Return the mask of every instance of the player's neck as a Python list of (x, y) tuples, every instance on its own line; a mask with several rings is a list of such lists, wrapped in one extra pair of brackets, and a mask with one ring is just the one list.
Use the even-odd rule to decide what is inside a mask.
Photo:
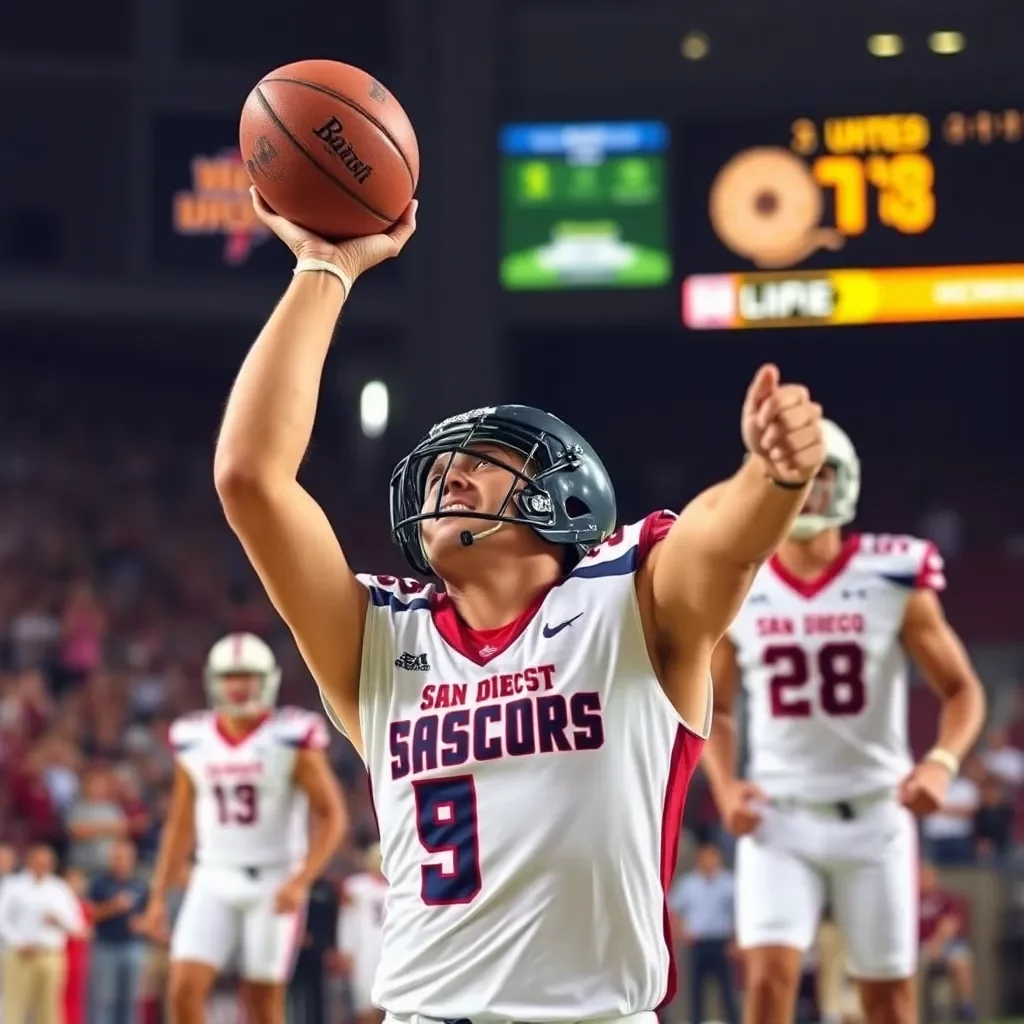
[(778, 557), (784, 567), (797, 577), (803, 579), (813, 579), (831, 566), (839, 556), (843, 547), (843, 539), (839, 529), (828, 529), (807, 541), (785, 540), (778, 550)]
[(519, 554), (497, 560), (489, 566), (482, 578), (472, 580), (464, 578), (445, 581), (445, 588), (460, 617), (470, 628), (482, 630), (497, 629), (515, 620), (558, 582), (560, 573), (557, 562), (547, 553), (526, 556)]
[(219, 718), (220, 728), (232, 739), (240, 739), (252, 733), (266, 719), (268, 712), (253, 716), (232, 716), (221, 714)]

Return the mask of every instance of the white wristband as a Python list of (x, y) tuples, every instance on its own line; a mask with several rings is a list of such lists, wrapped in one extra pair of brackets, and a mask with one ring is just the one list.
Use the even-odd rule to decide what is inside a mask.
[(940, 765), (948, 770), (952, 777), (957, 777), (960, 767), (960, 761), (952, 752), (940, 747), (933, 748), (925, 755), (924, 760), (933, 762)]
[(297, 261), (296, 265), (293, 271), (293, 275), (297, 275), (303, 272), (310, 272), (314, 271), (330, 273), (343, 283), (345, 299), (349, 295), (352, 285), (351, 279), (335, 264), (330, 261), (312, 258), (305, 258)]

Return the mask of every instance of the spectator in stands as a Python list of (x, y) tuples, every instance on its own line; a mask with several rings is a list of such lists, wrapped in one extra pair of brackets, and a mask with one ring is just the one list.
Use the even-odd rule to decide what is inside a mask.
[(65, 872), (65, 879), (77, 898), (85, 927), (80, 934), (69, 936), (66, 947), (67, 967), (66, 971), (64, 1003), (65, 1024), (87, 1024), (88, 986), (92, 929), (92, 910), (86, 898), (89, 882), (84, 872), (72, 867)]
[(92, 878), (106, 870), (111, 861), (113, 846), (117, 840), (126, 836), (128, 828), (127, 816), (114, 798), (112, 779), (108, 769), (94, 768), (86, 775), (82, 789), (82, 798), (72, 807), (66, 822), (70, 843), (68, 854), (69, 863), (84, 870)]
[(996, 776), (1009, 786), (1016, 788), (1024, 784), (1024, 752), (1011, 743), (1009, 729), (1000, 726), (991, 728), (988, 734), (986, 745), (980, 756), (982, 762), (988, 772)]
[(984, 777), (984, 770), (976, 759), (970, 759), (964, 763), (962, 774), (953, 780), (947, 792), (947, 798), (942, 810), (925, 818), (922, 824), (922, 830), (929, 858), (937, 864), (943, 866), (970, 863), (975, 855), (973, 832), (975, 814), (980, 804), (980, 793), (977, 781)]
[(966, 909), (962, 901), (941, 887), (937, 871), (931, 864), (923, 862), (919, 870), (920, 900), (919, 936), (922, 965), (926, 973), (926, 981), (938, 975), (947, 975), (952, 983), (957, 1007), (957, 1020), (978, 1021), (974, 997), (973, 963), (965, 932)]
[(113, 843), (108, 870), (93, 880), (89, 893), (95, 924), (95, 937), (92, 956), (93, 967), (90, 997), (91, 1011), (91, 1024), (133, 1024), (142, 986), (143, 973), (147, 955), (147, 944), (136, 928), (137, 919), (145, 907), (148, 897), (148, 886), (135, 875), (136, 861), (134, 847), (128, 840), (121, 840)]
[(9, 634), (11, 662), (17, 670), (31, 670), (49, 666), (54, 660), (53, 655), (60, 636), (60, 623), (52, 613), (44, 587), (36, 582), (31, 593), (23, 598), (20, 610), (10, 623)]
[(18, 865), (18, 857), (15, 848), (9, 843), (0, 843), (0, 884), (8, 876), (16, 872)]
[(0, 944), (3, 948), (3, 1024), (27, 1024), (31, 1016), (35, 1024), (61, 1024), (63, 1017), (67, 937), (81, 932), (84, 925), (77, 898), (65, 880), (54, 874), (55, 860), (52, 848), (38, 843), (30, 849), (26, 858), (26, 869), (6, 879), (0, 890)]
[(996, 775), (990, 775), (982, 783), (980, 789), (980, 803), (974, 817), (973, 830), (976, 857), (982, 863), (1004, 864), (1010, 852), (1014, 822), (1014, 808), (1008, 798), (1004, 781)]
[(704, 1022), (704, 997), (707, 983), (713, 980), (718, 986), (723, 1011), (728, 1024), (738, 1024), (739, 1018), (730, 954), (734, 930), (734, 885), (732, 873), (723, 866), (721, 853), (716, 845), (705, 841), (698, 850), (696, 868), (678, 880), (670, 895), (669, 904), (674, 920), (674, 931), (678, 940), (689, 947), (689, 982), (691, 1005), (690, 1021)]
[(106, 628), (106, 618), (89, 581), (79, 581), (72, 588), (61, 616), (59, 664), (62, 688), (66, 688), (82, 681), (98, 668), (103, 654), (103, 645)]

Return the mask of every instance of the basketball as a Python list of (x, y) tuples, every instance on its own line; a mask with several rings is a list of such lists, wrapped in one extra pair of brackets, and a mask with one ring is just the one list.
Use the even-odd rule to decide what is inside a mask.
[(250, 93), (241, 112), (239, 149), (251, 180), (268, 205), (280, 215), (332, 241), (385, 231), (398, 219), (413, 197), (419, 177), (419, 151), (414, 129), (400, 104), (385, 87), (362, 69), (328, 60), (306, 60), (283, 66), (267, 74)]

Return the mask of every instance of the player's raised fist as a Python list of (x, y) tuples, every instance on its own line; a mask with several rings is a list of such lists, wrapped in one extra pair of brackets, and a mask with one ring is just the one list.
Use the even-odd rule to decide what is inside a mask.
[(812, 401), (807, 388), (797, 384), (781, 384), (779, 368), (772, 364), (765, 364), (757, 372), (747, 392), (742, 414), (741, 427), (744, 444), (749, 452), (764, 459), (773, 478), (785, 484), (801, 484), (813, 478), (824, 463), (826, 452), (821, 424), (822, 408), (818, 403)]

